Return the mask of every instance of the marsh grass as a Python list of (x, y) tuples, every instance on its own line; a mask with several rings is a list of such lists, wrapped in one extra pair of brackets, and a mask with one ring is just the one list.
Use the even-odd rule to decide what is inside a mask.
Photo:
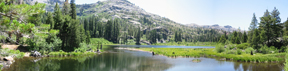
[(169, 42), (165, 43), (156, 43), (151, 45), (168, 45), (181, 46), (215, 46), (219, 44), (220, 43), (212, 42)]
[[(285, 64), (284, 70), (287, 71), (288, 71), (288, 51), (287, 53), (286, 51), (286, 55), (285, 59), (286, 57), (285, 61), (284, 66)], [(286, 50), (287, 52), (288, 49)]]
[[(233, 54), (223, 53), (216, 53), (218, 52), (214, 49), (216, 48), (138, 48), (141, 50), (148, 51), (152, 52), (152, 51), (156, 54), (162, 55), (170, 57), (182, 56), (183, 57), (199, 57), (203, 56), (212, 57), (226, 58), (226, 60), (240, 61), (243, 62), (265, 62), (263, 63), (272, 62), (276, 62), (283, 61), (283, 54), (285, 57), (285, 53), (279, 53), (269, 54), (265, 54), (257, 53), (254, 55), (243, 53), (242, 54), (242, 50), (240, 54), (236, 49), (235, 51), (237, 52)], [(173, 53), (174, 51), (174, 55)]]

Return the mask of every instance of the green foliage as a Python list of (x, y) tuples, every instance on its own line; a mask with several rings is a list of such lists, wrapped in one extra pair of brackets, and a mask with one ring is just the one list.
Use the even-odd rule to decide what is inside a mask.
[(253, 35), (252, 41), (250, 42), (252, 42), (251, 45), (254, 49), (259, 49), (260, 48), (259, 43), (260, 39), (258, 29), (255, 29)]
[(266, 46), (264, 46), (259, 49), (261, 52), (261, 53), (266, 54), (270, 53), (269, 47), (265, 45)]
[(86, 39), (86, 43), (89, 44), (90, 44), (90, 32), (88, 31), (86, 31), (86, 36), (87, 34)]
[(245, 49), (246, 54), (251, 54), (251, 51), (254, 53), (255, 50), (251, 47), (249, 47)]
[(50, 12), (48, 12), (46, 23), (46, 24), (50, 24), (50, 29), (53, 29), (54, 27), (55, 21), (54, 23), (53, 14)]
[(226, 40), (226, 39), (225, 35), (222, 35), (219, 41), (219, 43), (221, 43), (225, 44)]
[[(24, 56), (25, 53), (23, 52), (18, 51), (20, 50), (11, 50), (6, 48), (4, 49), (0, 49), (0, 53), (1, 51), (0, 56), (5, 56), (3, 57), (10, 56), (14, 56), (12, 57), (16, 56), (14, 57), (19, 58), (25, 57)], [(0, 66), (0, 68), (1, 68), (1, 67)]]
[(236, 45), (237, 48), (242, 49), (246, 49), (249, 45), (249, 43), (244, 43)]
[(237, 49), (237, 55), (241, 55), (242, 54), (242, 50), (241, 49)]
[(242, 43), (246, 43), (248, 39), (248, 37), (246, 33), (246, 31), (244, 31), (244, 33), (242, 37)]
[(217, 53), (221, 53), (225, 51), (225, 49), (223, 45), (217, 45), (215, 48), (215, 49)]
[(138, 30), (138, 32), (136, 38), (136, 45), (140, 45), (141, 35), (142, 31), (141, 33), (140, 27), (139, 25)]

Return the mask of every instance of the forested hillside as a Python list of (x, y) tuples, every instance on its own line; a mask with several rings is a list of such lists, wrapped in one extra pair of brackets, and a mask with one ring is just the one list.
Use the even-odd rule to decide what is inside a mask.
[[(117, 38), (117, 42), (129, 42), (129, 38), (127, 41), (127, 38), (134, 37), (130, 39), (132, 40), (135, 36), (136, 38), (138, 31), (138, 27), (140, 27), (141, 32), (141, 36), (139, 36), (143, 42), (147, 42), (154, 43), (151, 41), (164, 42), (175, 41), (175, 33), (178, 32), (182, 35), (181, 36), (180, 38), (186, 41), (193, 42), (200, 41), (205, 42), (218, 41), (221, 33), (222, 35), (224, 31), (228, 31), (228, 33), (233, 30), (236, 30), (234, 29), (220, 29), (208, 27), (206, 26), (196, 27), (184, 25), (181, 24), (173, 21), (167, 18), (162, 17), (158, 15), (147, 12), (141, 8), (126, 0), (108, 0), (106, 1), (98, 1), (97, 3), (87, 4), (76, 5), (76, 11), (78, 18), (83, 25), (85, 29), (85, 30), (89, 30), (90, 37), (96, 38), (95, 37), (99, 38), (102, 36), (104, 36), (104, 32), (105, 26), (108, 22), (108, 20), (113, 21), (111, 20), (117, 19), (118, 24), (119, 24), (116, 29), (119, 29), (119, 34), (117, 34), (118, 38)], [(51, 11), (54, 10), (53, 4), (54, 5), (55, 5), (57, 1), (64, 5), (63, 1), (56, 0), (52, 1), (47, 1), (43, 0), (39, 2), (41, 2), (47, 4), (46, 9), (47, 11)], [(152, 33), (153, 32), (151, 31), (156, 30), (154, 38)], [(30, 3), (36, 2), (37, 0), (35, 1), (30, 1)], [(113, 32), (114, 27), (111, 31)], [(60, 9), (62, 7), (60, 4)], [(29, 3), (28, 0), (27, 3)]]

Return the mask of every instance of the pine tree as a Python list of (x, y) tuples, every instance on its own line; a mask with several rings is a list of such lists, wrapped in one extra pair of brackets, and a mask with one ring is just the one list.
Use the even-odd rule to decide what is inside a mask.
[(58, 5), (58, 3), (56, 3), (54, 10), (54, 20), (55, 22), (54, 29), (60, 29), (61, 28), (61, 24), (64, 22), (63, 18), (62, 13)]
[(235, 32), (234, 30), (233, 35), (231, 39), (231, 42), (234, 44), (238, 43), (236, 41), (237, 35), (238, 37), (236, 30)]
[(178, 42), (178, 35), (177, 31), (175, 32), (174, 41), (177, 42)]
[(103, 27), (102, 23), (98, 23), (97, 25), (98, 29), (97, 27), (99, 33), (98, 35), (98, 39), (99, 38), (103, 37)]
[(288, 36), (288, 17), (287, 19), (284, 23), (285, 29), (284, 28), (285, 34), (285, 36)]
[(140, 45), (141, 35), (140, 25), (138, 28), (138, 31), (136, 39), (136, 45)]
[(86, 42), (86, 33), (84, 27), (84, 25), (82, 24), (78, 27), (80, 27), (79, 31), (80, 29), (80, 41), (82, 42)]
[(271, 27), (272, 27), (273, 33), (276, 40), (273, 41), (275, 42), (276, 41), (278, 37), (282, 37), (283, 35), (283, 31), (284, 33), (283, 29), (284, 25), (283, 27), (283, 23), (281, 23), (281, 19), (279, 15), (280, 15), (280, 11), (279, 13), (278, 8), (277, 10), (275, 6), (274, 9), (271, 13), (272, 22), (273, 21), (274, 21)]
[(225, 44), (226, 40), (225, 35), (222, 35), (219, 41), (219, 43), (221, 43)]
[(89, 44), (90, 44), (90, 32), (88, 31), (86, 31), (86, 43)]
[(182, 42), (182, 33), (180, 32), (177, 34), (180, 36), (177, 36), (177, 40), (178, 42)]
[(246, 31), (244, 31), (244, 33), (242, 37), (242, 42), (245, 43), (247, 42), (248, 37), (246, 33)]
[(249, 43), (252, 42), (252, 37), (255, 29), (259, 28), (257, 27), (258, 23), (258, 22), (256, 18), (255, 13), (253, 13), (252, 21), (251, 21), (248, 33), (248, 41)]
[(79, 45), (82, 41), (81, 36), (82, 38), (81, 34), (80, 30), (81, 31), (79, 27), (78, 28), (79, 24), (79, 21), (74, 19), (72, 21), (71, 19), (71, 24), (69, 29), (69, 33), (68, 40), (69, 45), (68, 45), (69, 47), (68, 51), (73, 51), (75, 46), (76, 48), (80, 46)]
[(87, 19), (85, 19), (84, 22), (84, 27), (85, 31), (89, 31), (89, 27), (88, 29), (89, 26), (89, 23)]
[[(267, 40), (267, 45), (270, 46), (271, 44), (270, 43), (275, 40), (276, 40), (277, 36), (276, 38), (274, 32), (273, 34), (273, 29), (272, 24), (277, 22), (274, 21), (277, 19), (273, 19), (272, 20), (271, 15), (266, 16), (265, 14), (266, 17), (261, 17), (261, 22), (259, 23), (261, 23), (259, 27), (260, 27), (260, 31), (265, 31), (265, 37), (264, 35), (260, 37), (264, 37), (262, 38), (266, 37), (267, 39), (266, 38), (265, 43)], [(260, 39), (263, 40), (265, 39)]]
[(258, 50), (259, 49), (259, 45), (258, 45), (260, 40), (259, 33), (258, 29), (255, 29), (253, 35), (252, 41), (251, 45), (253, 48)]
[(46, 24), (50, 24), (50, 29), (53, 29), (54, 27), (54, 23), (53, 14), (50, 12), (48, 12), (47, 21), (46, 19)]
[(71, 12), (70, 17), (71, 15), (72, 19), (76, 19), (77, 15), (76, 10), (75, 0), (71, 0), (70, 4), (71, 6)]
[(111, 41), (112, 32), (113, 22), (109, 20), (108, 20), (107, 24), (106, 24), (104, 37), (106, 40)]
[(70, 9), (70, 3), (69, 5), (68, 0), (65, 0), (64, 5), (62, 9), (63, 10), (62, 14), (65, 15), (70, 15), (69, 11), (70, 12), (71, 12)]
[(235, 43), (238, 44), (240, 44), (240, 39), (238, 35), (235, 39)]

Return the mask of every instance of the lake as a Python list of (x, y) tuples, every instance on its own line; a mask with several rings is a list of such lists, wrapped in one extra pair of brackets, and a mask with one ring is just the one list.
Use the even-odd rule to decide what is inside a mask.
[[(283, 68), (284, 67), (283, 62), (275, 63), (254, 63), (244, 62), (226, 61), (222, 61), (217, 58), (208, 58), (204, 57), (194, 58), (183, 58), (179, 57), (175, 58), (170, 58), (165, 56), (155, 55), (154, 56), (148, 52), (137, 51), (133, 51), (122, 49), (113, 49), (118, 47), (125, 48), (140, 48), (144, 47), (149, 48), (153, 47), (154, 48), (213, 48), (215, 47), (203, 46), (162, 46), (140, 45), (142, 46), (134, 45), (115, 45), (111, 46), (104, 46), (106, 52), (104, 53), (92, 55), (85, 56), (71, 57), (49, 57), (39, 58), (29, 57), (18, 59), (16, 59), (14, 63), (8, 68), (2, 71), (284, 71)], [(193, 59), (200, 59), (202, 62), (192, 62)]]

